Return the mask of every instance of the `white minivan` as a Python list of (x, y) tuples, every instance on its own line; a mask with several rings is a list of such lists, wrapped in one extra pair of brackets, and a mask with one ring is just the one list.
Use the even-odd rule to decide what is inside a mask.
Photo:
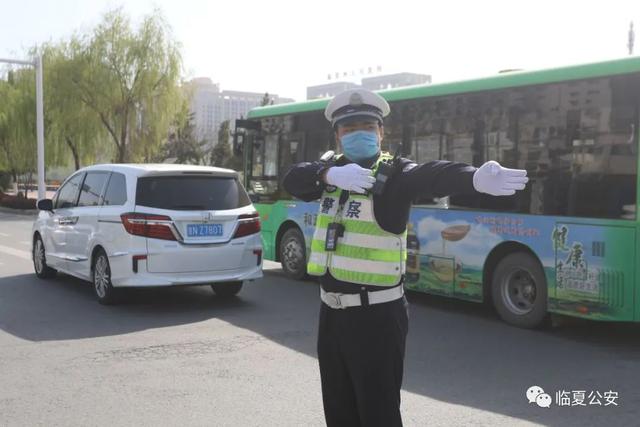
[(32, 254), (36, 275), (40, 278), (51, 278), (59, 271), (92, 282), (99, 302), (105, 304), (114, 303), (118, 288), (133, 287), (210, 284), (217, 296), (232, 296), (240, 291), (243, 281), (262, 277), (262, 244), (260, 234), (260, 219), (235, 171), (213, 167), (161, 164), (101, 164), (80, 169), (65, 180), (52, 200), (44, 199), (38, 202), (39, 215), (32, 228)]

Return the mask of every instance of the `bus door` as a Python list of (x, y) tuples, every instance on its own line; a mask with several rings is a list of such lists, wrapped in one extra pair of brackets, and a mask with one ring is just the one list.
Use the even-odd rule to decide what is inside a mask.
[(256, 133), (254, 134), (249, 134), (248, 140), (245, 144), (249, 151), (244, 155), (245, 160), (246, 188), (253, 202), (264, 201), (274, 201), (278, 195), (278, 172), (279, 134), (268, 134)]
[(234, 155), (242, 155), (243, 159), (242, 182), (248, 190), (251, 173), (253, 169), (253, 162), (254, 142), (260, 140), (261, 121), (237, 119), (235, 122), (235, 130), (233, 136), (233, 147)]

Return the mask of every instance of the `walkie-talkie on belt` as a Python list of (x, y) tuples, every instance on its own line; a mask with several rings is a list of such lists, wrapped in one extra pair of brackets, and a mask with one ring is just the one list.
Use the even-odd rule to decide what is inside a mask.
[(391, 161), (383, 161), (379, 164), (376, 172), (374, 176), (376, 180), (371, 189), (370, 192), (375, 195), (379, 195), (383, 193), (387, 180), (394, 174), (398, 165), (401, 152), (402, 148), (402, 145), (399, 145)]

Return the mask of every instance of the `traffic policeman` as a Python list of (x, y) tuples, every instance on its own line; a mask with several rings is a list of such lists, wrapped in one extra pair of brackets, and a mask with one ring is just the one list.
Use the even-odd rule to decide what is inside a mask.
[(391, 112), (388, 103), (380, 96), (370, 91), (359, 88), (345, 91), (334, 97), (325, 109), (325, 116), (331, 123), (343, 154), (331, 158), (331, 153), (319, 161), (294, 165), (283, 180), (284, 188), (294, 196), (305, 201), (321, 200), (307, 267), (308, 274), (319, 277), (321, 288), (321, 305), (317, 346), (325, 417), (328, 426), (401, 426), (400, 400), (406, 337), (408, 330), (408, 306), (403, 289), (406, 254), (406, 228), (412, 201), (417, 197), (434, 197), (481, 192), (493, 195), (511, 195), (524, 188), (527, 181), (526, 171), (504, 168), (492, 160), (478, 168), (462, 163), (436, 160), (421, 164), (380, 151), (384, 132), (382, 119)]

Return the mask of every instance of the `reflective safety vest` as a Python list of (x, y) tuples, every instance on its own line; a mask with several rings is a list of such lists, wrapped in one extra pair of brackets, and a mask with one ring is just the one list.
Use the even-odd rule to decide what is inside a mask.
[[(383, 230), (375, 219), (372, 194), (365, 195), (350, 192), (345, 204), (339, 205), (340, 196), (344, 190), (338, 189), (331, 192), (325, 190), (321, 199), (307, 269), (308, 275), (323, 276), (328, 270), (335, 279), (362, 285), (391, 286), (397, 285), (405, 271), (407, 232), (396, 234)], [(325, 251), (325, 242), (328, 225), (333, 222), (344, 225), (344, 235), (337, 240), (336, 251)], [(391, 161), (392, 155), (382, 152), (373, 168), (374, 173), (382, 161)]]

